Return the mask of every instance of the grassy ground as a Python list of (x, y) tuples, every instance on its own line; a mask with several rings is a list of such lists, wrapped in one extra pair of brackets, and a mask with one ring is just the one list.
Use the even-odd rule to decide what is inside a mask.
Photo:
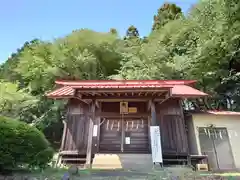
[[(170, 180), (174, 179), (183, 180), (193, 179), (197, 180), (204, 179), (233, 179), (237, 179), (238, 175), (240, 180), (240, 173), (225, 173), (219, 174), (203, 173), (187, 171), (184, 169), (179, 168), (176, 170), (164, 169), (156, 171), (155, 169), (150, 172), (141, 172), (131, 171), (117, 170), (113, 171), (95, 170), (79, 170), (78, 174), (70, 176), (70, 179), (77, 180), (93, 179), (96, 180), (123, 180), (127, 179), (132, 180), (156, 180), (163, 179)], [(59, 169), (49, 168), (43, 171), (36, 170), (34, 171), (26, 171), (16, 172), (12, 175), (12, 179), (26, 179), (45, 180), (46, 178), (50, 180), (59, 180), (63, 178), (64, 174), (68, 174), (68, 169)], [(1, 176), (0, 179), (4, 179)]]

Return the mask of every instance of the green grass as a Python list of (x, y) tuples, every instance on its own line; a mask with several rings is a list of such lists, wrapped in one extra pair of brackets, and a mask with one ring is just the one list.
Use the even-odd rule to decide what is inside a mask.
[[(79, 172), (77, 175), (71, 176), (71, 179), (76, 180), (94, 179), (98, 180), (102, 179), (107, 180), (116, 180), (129, 179), (129, 180), (133, 179), (144, 180), (144, 179), (149, 180), (154, 180), (165, 179), (167, 180), (174, 176), (178, 176), (179, 180), (196, 179), (194, 180), (201, 179), (210, 179), (207, 177), (218, 176), (223, 176), (224, 179), (229, 179), (228, 177), (240, 176), (240, 173), (223, 173), (219, 174), (205, 173), (198, 172), (182, 171), (180, 168), (177, 174), (165, 169), (161, 170), (148, 172), (147, 174), (139, 174), (133, 171), (132, 173), (135, 173), (131, 176), (127, 175), (129, 176), (120, 175), (122, 176), (106, 176), (106, 173), (117, 172), (115, 173), (124, 172), (129, 172), (131, 171), (123, 170), (105, 170), (95, 169), (89, 170), (91, 169), (86, 169), (84, 170), (79, 170)], [(47, 168), (47, 169), (40, 171), (42, 170), (27, 170), (15, 171), (14, 176), (19, 178), (22, 177), (35, 178), (40, 180), (44, 180), (45, 178), (56, 180), (54, 179), (58, 180), (62, 179), (63, 175), (68, 172), (68, 168)], [(104, 174), (105, 172), (105, 176), (101, 175)]]

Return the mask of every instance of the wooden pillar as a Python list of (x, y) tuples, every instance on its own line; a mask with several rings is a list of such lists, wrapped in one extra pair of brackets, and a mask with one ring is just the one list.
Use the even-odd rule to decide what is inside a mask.
[(89, 122), (90, 120), (89, 125), (88, 140), (87, 148), (86, 163), (87, 168), (91, 168), (92, 151), (93, 133), (93, 128), (95, 121), (95, 109), (96, 105), (95, 104), (95, 100), (93, 100), (90, 106), (91, 116), (90, 114)]
[(100, 134), (101, 116), (100, 118), (101, 110), (101, 106), (102, 104), (100, 102), (96, 101), (96, 108), (97, 106), (96, 112), (97, 116), (95, 116), (95, 125), (97, 125), (97, 135), (94, 139), (94, 153), (98, 153), (99, 152), (99, 148)]
[(94, 133), (96, 134), (94, 135), (93, 136), (92, 150), (92, 154), (95, 154), (99, 152), (99, 147), (100, 133), (100, 129), (101, 119), (99, 115), (100, 115), (101, 109), (101, 105), (98, 101), (98, 103), (96, 103), (96, 108), (98, 108), (94, 111), (96, 112), (94, 124), (95, 128), (96, 128)]
[(99, 147), (100, 135), (100, 131), (101, 119), (99, 115), (98, 117), (96, 117), (97, 132), (97, 135), (95, 143), (95, 152), (98, 153), (99, 151)]
[(151, 117), (151, 126), (153, 126), (157, 125), (157, 121), (156, 112), (155, 104), (153, 100), (150, 100), (149, 103), (150, 103)]
[[(62, 151), (63, 151), (66, 139), (67, 128), (67, 124), (65, 120), (63, 120), (63, 125), (64, 125), (63, 129), (63, 133), (62, 137), (61, 146), (59, 152), (60, 153)], [(57, 159), (55, 166), (60, 167), (61, 165), (61, 160), (62, 158), (60, 154), (59, 153)]]
[[(149, 101), (151, 113), (151, 126), (159, 126), (159, 130), (160, 132), (160, 127), (157, 123), (157, 119), (156, 112), (155, 102), (152, 100)], [(155, 144), (155, 148), (161, 148), (161, 152), (159, 155), (161, 156), (161, 160), (159, 156), (158, 156), (153, 159), (154, 167), (156, 162), (155, 161), (160, 164), (160, 167), (163, 167), (162, 160), (161, 161), (162, 157), (162, 147), (161, 145), (160, 146), (156, 146), (156, 144)], [(150, 140), (151, 144), (151, 147), (154, 147), (154, 144), (151, 143), (155, 143), (151, 140), (151, 138), (157, 137), (155, 136), (150, 138), (151, 141)], [(152, 150), (151, 154), (152, 153), (159, 152), (160, 150), (160, 149), (156, 150), (154, 151), (156, 152), (153, 152), (153, 149), (150, 150)], [(161, 135), (160, 137), (160, 143), (161, 144)], [(151, 135), (151, 132), (150, 133)]]
[(66, 136), (67, 128), (67, 124), (65, 120), (63, 120), (63, 126), (64, 124), (63, 130), (63, 134), (61, 144), (60, 151), (62, 151), (64, 147)]

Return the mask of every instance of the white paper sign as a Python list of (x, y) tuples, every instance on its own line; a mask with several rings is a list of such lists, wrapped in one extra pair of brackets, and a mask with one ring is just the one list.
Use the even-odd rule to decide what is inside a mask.
[(96, 137), (97, 136), (98, 126), (96, 125), (94, 125), (93, 130), (93, 137)]
[(161, 138), (160, 134), (160, 130), (159, 126), (150, 126), (150, 131), (151, 141), (152, 157), (152, 161), (155, 163), (161, 163), (163, 162), (162, 155)]
[(130, 144), (130, 137), (125, 137), (125, 144)]

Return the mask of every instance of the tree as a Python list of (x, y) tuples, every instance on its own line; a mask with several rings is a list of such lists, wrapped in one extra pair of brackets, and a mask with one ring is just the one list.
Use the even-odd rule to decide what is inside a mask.
[(114, 35), (118, 35), (118, 33), (116, 29), (115, 28), (111, 28), (110, 31), (110, 33)]
[(104, 79), (113, 74), (116, 73), (120, 66), (121, 55), (117, 50), (118, 42), (119, 40), (117, 36), (110, 33), (100, 33), (85, 29), (81, 30), (72, 32), (71, 34), (63, 38), (58, 39), (52, 42), (42, 42), (26, 48), (21, 53), (17, 67), (15, 71), (20, 74), (23, 80), (27, 85), (30, 94), (38, 98), (39, 102), (34, 106), (30, 107), (28, 110), (21, 113), (21, 119), (29, 123), (32, 123), (38, 127), (41, 128), (48, 126), (57, 121), (61, 121), (63, 117), (65, 102), (58, 103), (48, 99), (44, 96), (46, 92), (53, 89), (55, 79), (81, 79), (85, 80), (92, 79)]
[(19, 90), (18, 85), (19, 84), (12, 84), (14, 83), (0, 81), (0, 93), (1, 91), (0, 98), (0, 115), (14, 118), (20, 118), (20, 114), (24, 111), (30, 107), (35, 105), (37, 103), (37, 99), (34, 97), (30, 95), (25, 91), (23, 89)]
[(44, 42), (33, 47), (31, 47), (31, 50), (27, 49), (22, 53), (17, 69), (17, 72), (23, 76), (24, 80), (29, 81), (29, 85), (33, 94), (42, 94), (49, 90), (53, 87), (55, 79), (61, 78), (62, 79), (102, 79), (112, 74), (116, 73), (116, 69), (118, 69), (121, 56), (118, 52), (115, 51), (114, 47), (118, 38), (110, 33), (99, 33), (85, 29), (83, 29), (72, 33), (64, 38), (58, 39), (52, 43)]
[(139, 33), (136, 27), (132, 25), (127, 29), (127, 30), (125, 38), (128, 39), (135, 38), (139, 38)]
[(224, 0), (218, 1), (204, 1), (197, 4), (187, 17), (169, 21), (158, 29), (151, 33), (146, 44), (141, 45), (136, 53), (130, 53), (123, 55), (122, 65), (118, 75), (123, 79), (198, 79), (198, 87), (204, 91), (212, 95), (212, 98), (204, 99), (195, 101), (199, 107), (203, 103), (208, 108), (237, 110), (240, 104), (239, 101), (239, 52), (239, 32), (235, 30), (240, 25), (238, 16), (239, 2), (235, 2)]
[(34, 39), (28, 42), (23, 43), (25, 44), (20, 48), (16, 50), (18, 51), (16, 53), (12, 53), (11, 57), (8, 58), (0, 67), (0, 79), (4, 79), (8, 81), (14, 82), (16, 81), (20, 81), (21, 83), (21, 77), (18, 73), (14, 71), (17, 66), (19, 62), (19, 58), (21, 54), (25, 49), (30, 48), (36, 44), (40, 43), (40, 40), (36, 39)]
[(163, 26), (169, 22), (169, 21), (174, 20), (179, 18), (183, 15), (180, 7), (179, 7), (175, 4), (168, 3), (164, 3), (158, 10), (157, 15), (154, 15), (154, 22), (152, 27), (152, 31), (154, 31), (158, 30)]

